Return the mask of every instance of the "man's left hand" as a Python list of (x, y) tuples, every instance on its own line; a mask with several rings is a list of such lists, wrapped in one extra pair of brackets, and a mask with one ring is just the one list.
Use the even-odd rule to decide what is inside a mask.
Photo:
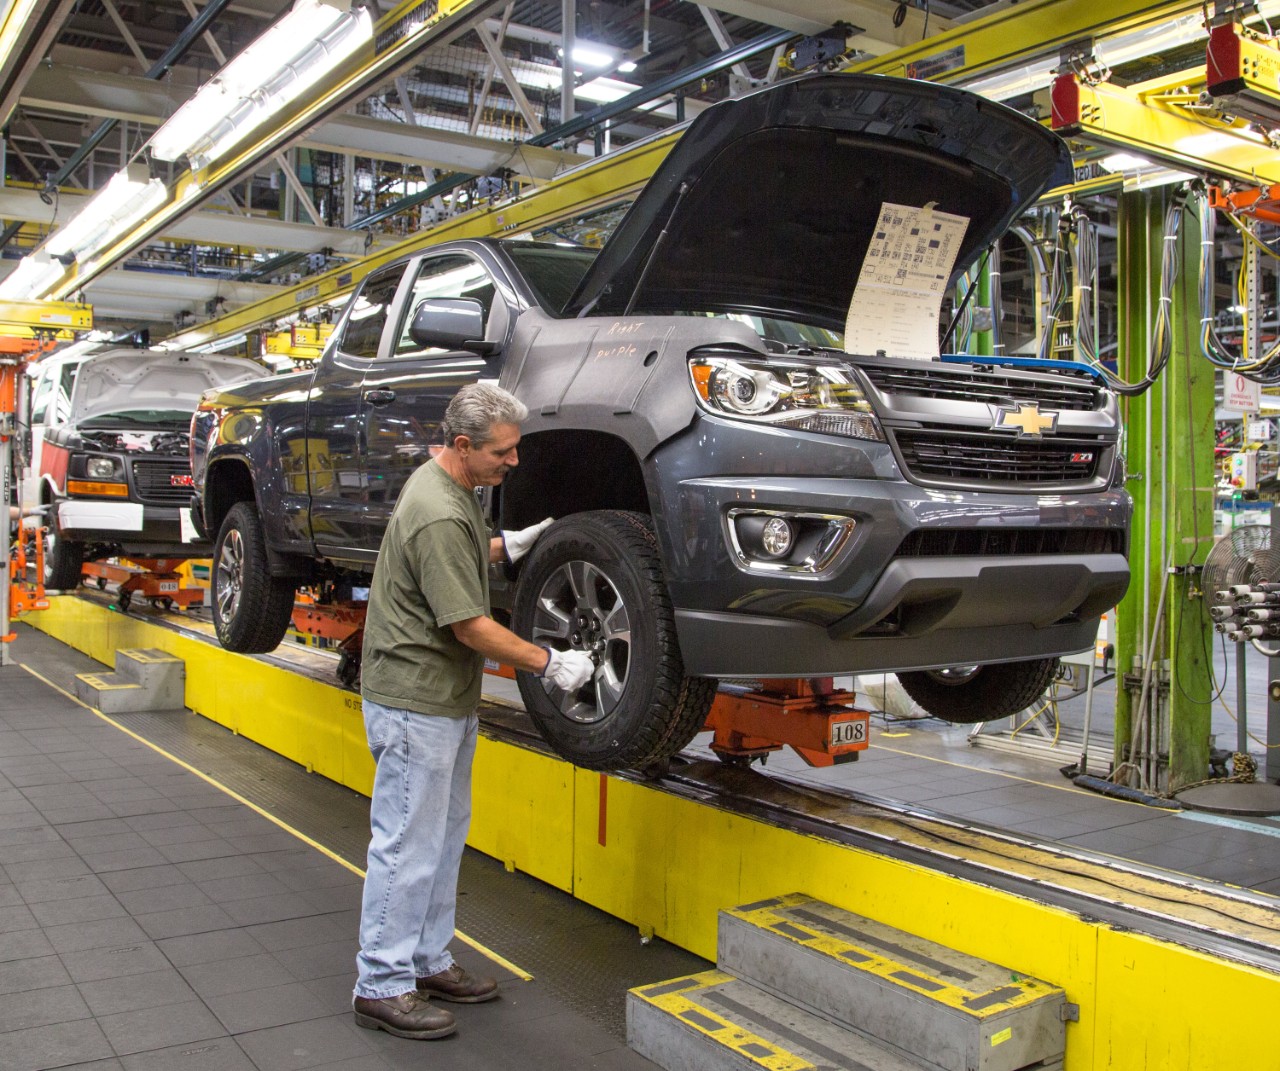
[(549, 517), (538, 523), (524, 529), (513, 531), (502, 531), (502, 537), (508, 560), (514, 563), (527, 554), (541, 534), (553, 523), (554, 518)]

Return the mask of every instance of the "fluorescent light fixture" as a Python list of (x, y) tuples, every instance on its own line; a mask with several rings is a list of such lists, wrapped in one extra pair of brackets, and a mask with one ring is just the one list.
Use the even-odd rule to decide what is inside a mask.
[(623, 81), (602, 77), (598, 77), (574, 89), (575, 96), (595, 103), (611, 103), (640, 89), (640, 86)]
[(1111, 173), (1135, 171), (1152, 168), (1156, 166), (1151, 160), (1136, 154), (1125, 152), (1116, 152), (1099, 159), (1099, 164), (1102, 168)]
[(0, 299), (11, 300), (36, 300), (43, 297), (65, 273), (66, 269), (59, 261), (52, 259), (45, 251), (36, 251), (22, 258), (15, 269), (0, 283)]
[(150, 177), (148, 166), (142, 164), (131, 164), (122, 169), (69, 220), (55, 231), (41, 248), (52, 257), (63, 258), (69, 255), (81, 260), (87, 259), (165, 202), (167, 191), (163, 181)]
[(634, 72), (637, 68), (637, 63), (631, 60), (626, 60), (618, 65), (617, 70), (620, 73), (628, 74)]
[[(587, 67), (601, 70), (615, 66), (619, 62), (620, 56), (619, 51), (609, 46), (587, 41), (576, 41), (572, 50), (572, 56), (575, 66)], [(556, 51), (563, 59), (563, 47)]]
[(192, 352), (201, 353), (214, 353), (246, 343), (248, 335), (244, 333), (240, 333), (210, 342), (202, 346), (194, 347)]
[(1098, 164), (1107, 172), (1123, 174), (1123, 188), (1128, 191), (1143, 189), (1191, 180), (1194, 176), (1189, 173), (1174, 169), (1137, 154), (1126, 152), (1116, 152), (1100, 159)]
[(152, 156), (168, 162), (187, 155), (194, 170), (212, 162), (335, 69), (372, 36), (372, 18), (364, 6), (351, 9), (349, 0), (297, 0), (292, 9), (214, 76), (158, 130), (149, 143)]
[(1242, 137), (1252, 141), (1259, 145), (1263, 144), (1261, 136), (1244, 129), (1237, 129), (1229, 133), (1212, 131), (1179, 139), (1173, 143), (1173, 148), (1180, 154), (1193, 157), (1208, 158), (1220, 152), (1240, 145)]
[(1129, 192), (1192, 181), (1197, 177), (1188, 172), (1166, 167), (1154, 167), (1146, 170), (1141, 170), (1133, 174), (1126, 174), (1123, 180), (1122, 189)]
[(0, 63), (6, 62), (13, 51), (15, 45), (36, 5), (39, 0), (10, 0), (0, 23)]

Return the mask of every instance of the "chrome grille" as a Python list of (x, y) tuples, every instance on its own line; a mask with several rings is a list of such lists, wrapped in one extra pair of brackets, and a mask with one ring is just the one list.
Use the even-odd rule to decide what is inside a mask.
[(994, 555), (1046, 555), (1124, 553), (1124, 533), (1116, 529), (986, 528), (944, 529), (920, 529), (910, 533), (897, 550), (895, 557), (985, 556)]
[(1034, 403), (1047, 410), (1095, 411), (1103, 407), (1103, 395), (1100, 389), (1085, 373), (1081, 373), (1079, 382), (1071, 381), (1066, 373), (1061, 374), (1061, 381), (1021, 378), (996, 372), (976, 372), (966, 368), (950, 369), (922, 363), (918, 369), (881, 366), (863, 366), (862, 370), (876, 387), (885, 394), (901, 395), (1002, 405), (1010, 403)]
[(189, 461), (184, 457), (156, 459), (139, 459), (132, 462), (133, 483), (138, 500), (146, 505), (165, 506), (189, 506), (193, 492), (190, 485), (174, 484), (172, 477), (186, 477), (190, 475)]
[(1102, 440), (1078, 437), (1031, 438), (995, 437), (989, 432), (930, 428), (926, 429), (894, 429), (893, 434), (908, 474), (924, 482), (953, 481), (957, 483), (1006, 484), (1022, 489), (1034, 486), (1084, 485), (1096, 479), (1100, 463), (1110, 444)]

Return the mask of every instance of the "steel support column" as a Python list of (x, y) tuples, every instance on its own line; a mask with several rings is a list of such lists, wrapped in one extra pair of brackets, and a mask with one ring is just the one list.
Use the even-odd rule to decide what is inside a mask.
[[(1132, 683), (1118, 686), (1115, 729), (1117, 765), (1130, 760), (1138, 767), (1125, 782), (1152, 791), (1173, 791), (1207, 777), (1213, 690), (1211, 631), (1196, 572), (1186, 568), (1202, 564), (1213, 540), (1214, 369), (1198, 350), (1197, 224), (1188, 209), (1176, 249), (1179, 264), (1171, 299), (1171, 355), (1161, 378), (1143, 395), (1123, 399), (1130, 490), (1135, 506), (1131, 560), (1133, 582), (1117, 613), (1117, 667)], [(1150, 340), (1158, 308), (1163, 222), (1171, 187), (1121, 196), (1119, 229), (1120, 321), (1119, 373), (1128, 381), (1140, 380), (1147, 368)], [(1143, 717), (1140, 705), (1144, 689), (1149, 712)]]

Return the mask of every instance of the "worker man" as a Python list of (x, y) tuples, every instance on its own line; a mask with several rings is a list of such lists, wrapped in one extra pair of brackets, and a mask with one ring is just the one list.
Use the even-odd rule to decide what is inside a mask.
[(416, 1040), (442, 1037), (455, 1031), (453, 1014), (428, 1002), (430, 997), (475, 1004), (498, 996), (495, 979), (475, 976), (455, 963), (447, 947), (454, 933), (457, 879), (470, 818), (470, 789), (483, 665), (486, 657), (547, 677), (562, 689), (575, 692), (590, 679), (596, 667), (585, 651), (556, 651), (524, 641), (489, 617), (488, 563), (521, 558), (552, 520), (489, 539), (474, 491), (481, 486), (497, 486), (518, 462), (519, 427), (528, 411), (514, 396), (495, 386), (474, 383), (458, 392), (447, 408), (443, 423), (445, 447), (411, 476), (397, 502), (381, 546), (371, 586), (363, 647), (362, 698), (367, 737), (376, 765), (353, 1008), (357, 1025)]

